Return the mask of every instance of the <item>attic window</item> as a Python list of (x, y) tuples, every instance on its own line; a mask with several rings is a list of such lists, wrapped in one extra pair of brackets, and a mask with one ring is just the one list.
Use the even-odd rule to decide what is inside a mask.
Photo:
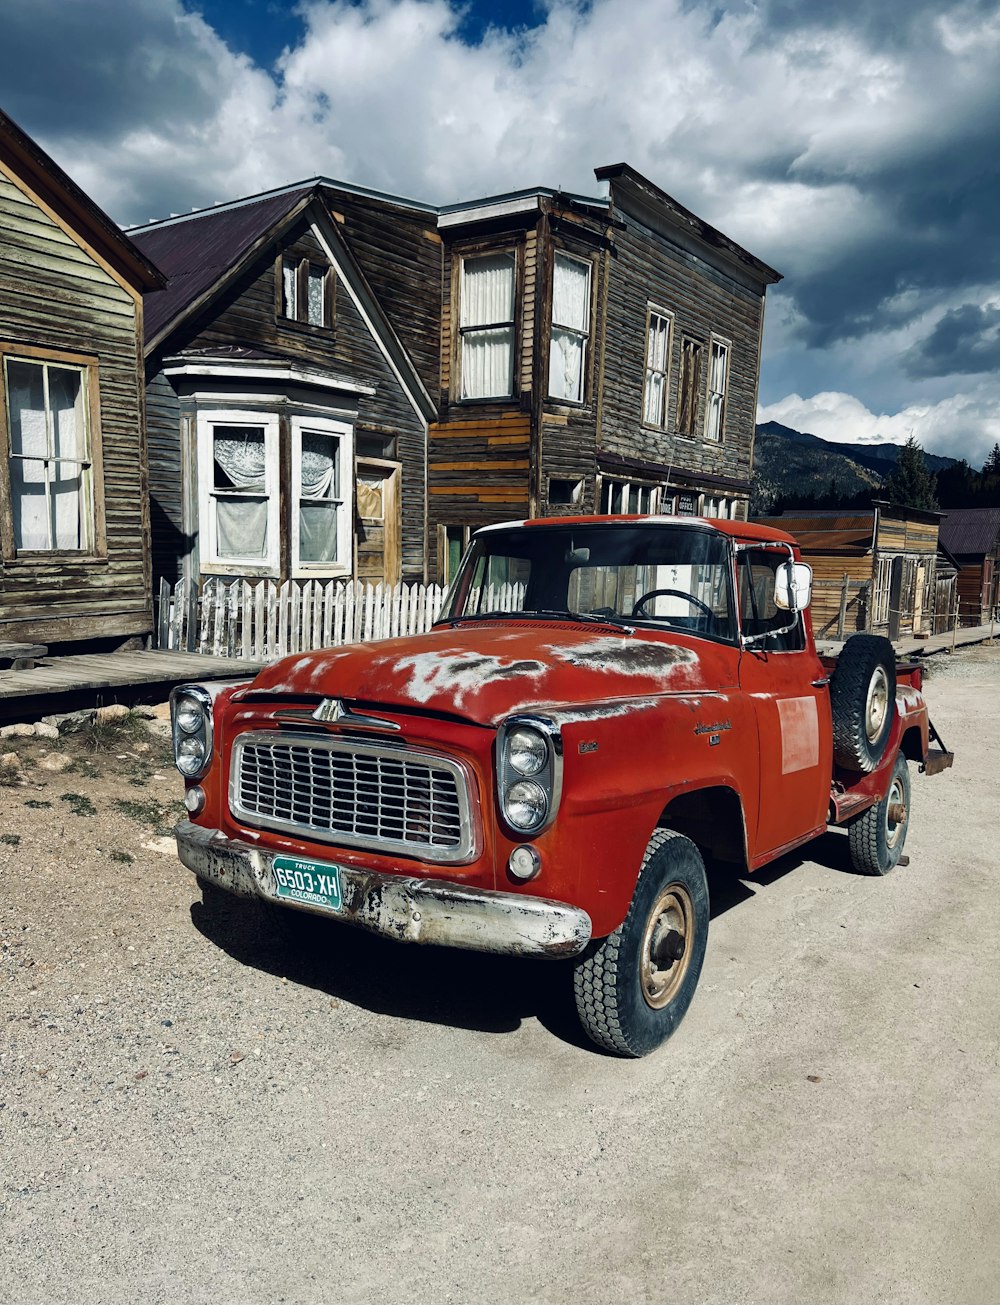
[(280, 261), (280, 289), (281, 315), (286, 319), (321, 328), (333, 326), (333, 269), (329, 266), (287, 256)]

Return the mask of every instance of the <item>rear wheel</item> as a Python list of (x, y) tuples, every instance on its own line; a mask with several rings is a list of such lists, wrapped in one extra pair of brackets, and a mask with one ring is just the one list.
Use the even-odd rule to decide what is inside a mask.
[(886, 796), (859, 816), (848, 828), (850, 856), (855, 869), (862, 873), (874, 875), (886, 875), (897, 865), (902, 853), (908, 827), (911, 790), (907, 759), (901, 753), (897, 756)]
[(622, 925), (577, 963), (574, 981), (577, 1010), (585, 1031), (595, 1043), (622, 1057), (639, 1057), (653, 1050), (673, 1033), (688, 1008), (698, 982), (706, 950), (710, 901), (701, 853), (689, 839), (673, 831), (656, 830), (648, 844), (629, 911)]
[(830, 685), (834, 759), (841, 768), (867, 773), (875, 769), (885, 752), (895, 715), (896, 676), (895, 669), (895, 651), (889, 640), (881, 637), (861, 634), (848, 639), (839, 655)]

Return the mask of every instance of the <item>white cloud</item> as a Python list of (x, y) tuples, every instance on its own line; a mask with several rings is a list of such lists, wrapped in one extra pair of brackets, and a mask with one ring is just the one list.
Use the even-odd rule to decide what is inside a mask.
[(1000, 441), (1000, 379), (994, 379), (964, 393), (956, 394), (932, 404), (912, 404), (895, 413), (873, 413), (854, 395), (838, 392), (821, 392), (805, 398), (796, 393), (758, 409), (758, 422), (774, 421), (834, 442), (855, 444), (904, 443), (911, 435), (928, 452), (967, 460), (972, 466), (979, 467), (995, 442)]

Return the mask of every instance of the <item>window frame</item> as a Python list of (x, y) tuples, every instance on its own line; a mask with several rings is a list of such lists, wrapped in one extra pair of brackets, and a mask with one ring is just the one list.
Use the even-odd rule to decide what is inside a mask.
[[(518, 391), (518, 359), (519, 341), (518, 318), (522, 296), (521, 277), (522, 260), (517, 245), (511, 244), (498, 247), (482, 246), (455, 252), (456, 263), (453, 290), (454, 339), (453, 376), (457, 378), (457, 387), (452, 387), (453, 401), (464, 404), (504, 403), (516, 399)], [(508, 256), (513, 265), (511, 317), (507, 320), (472, 326), (462, 326), (462, 313), (465, 291), (465, 270), (467, 262)], [(496, 395), (474, 396), (465, 394), (465, 362), (464, 339), (471, 333), (502, 329), (510, 327), (511, 337), (507, 392)]]
[[(572, 253), (565, 249), (554, 248), (549, 293), (549, 350), (546, 383), (547, 398), (558, 404), (583, 406), (587, 403), (589, 390), (588, 381), (589, 377), (590, 345), (593, 328), (593, 305), (594, 259)], [(556, 266), (559, 259), (582, 265), (587, 269), (585, 328), (580, 328), (555, 321), (555, 284)], [(551, 388), (552, 370), (552, 342), (556, 328), (562, 331), (572, 334), (582, 342), (578, 394), (576, 398), (554, 395)]]
[[(292, 415), (289, 420), (290, 453), (290, 482), (287, 495), (289, 515), (289, 573), (294, 578), (329, 578), (354, 574), (354, 539), (353, 524), (356, 487), (353, 428), (349, 423), (329, 418)], [(337, 499), (337, 562), (303, 562), (300, 558), (301, 535), (300, 506), (302, 501), (301, 484), (302, 435), (310, 431), (336, 437), (339, 441), (338, 453), (340, 493)]]
[[(279, 321), (315, 332), (332, 330), (335, 325), (335, 270), (331, 264), (322, 262), (305, 254), (296, 255), (284, 250), (276, 259), (276, 277), (275, 310)], [(322, 277), (323, 302), (320, 322), (309, 321), (309, 280), (314, 271)], [(285, 291), (285, 268), (292, 270), (295, 290), (294, 314), (288, 312)]]
[[(728, 407), (728, 394), (731, 370), (732, 350), (732, 341), (713, 332), (708, 340), (708, 365), (706, 369), (706, 395), (705, 402), (704, 435), (705, 441), (722, 445), (725, 441), (725, 425)], [(712, 389), (714, 356), (716, 350), (723, 351), (725, 358), (725, 372), (722, 392)], [(711, 434), (712, 417), (713, 411), (712, 400), (717, 393), (720, 399), (719, 408), (718, 429), (716, 434)]]
[[(643, 480), (627, 480), (613, 476), (602, 476), (599, 499), (600, 507), (600, 515), (631, 515), (652, 516), (660, 514), (664, 486), (659, 482)], [(615, 486), (622, 487), (622, 504), (617, 510), (613, 510), (611, 504), (611, 495)], [(633, 505), (633, 499), (644, 493), (649, 493), (649, 506), (644, 510)]]
[[(670, 408), (670, 379), (672, 371), (672, 354), (676, 321), (675, 313), (651, 302), (647, 303), (645, 337), (643, 383), (641, 406), (641, 424), (648, 429), (664, 430), (668, 429)], [(650, 335), (652, 320), (655, 317), (667, 323), (667, 336), (665, 352), (665, 369), (661, 374), (650, 366)], [(663, 387), (660, 421), (651, 421), (647, 419), (647, 399), (651, 378), (655, 373), (663, 376)]]
[[(260, 410), (199, 408), (196, 419), (196, 442), (198, 462), (198, 515), (199, 567), (201, 574), (262, 578), (276, 578), (280, 567), (280, 465), (279, 418), (276, 413)], [(265, 454), (265, 495), (267, 499), (267, 553), (263, 559), (220, 558), (218, 551), (218, 531), (217, 514), (213, 507), (217, 494), (214, 484), (214, 431), (217, 426), (244, 426), (263, 427)]]
[[(682, 333), (680, 345), (680, 357), (676, 407), (676, 434), (686, 438), (695, 438), (699, 435), (698, 418), (698, 406), (701, 389), (701, 379), (699, 375), (704, 342), (694, 336)], [(689, 371), (686, 362), (687, 346), (691, 346), (693, 353), (693, 376)], [(689, 408), (689, 421), (685, 421), (685, 410)]]
[[(76, 561), (105, 560), (108, 554), (106, 526), (100, 396), (100, 366), (98, 356), (10, 342), (0, 342), (0, 557), (6, 562), (64, 559)], [(60, 549), (30, 550), (16, 547), (15, 540), (11, 476), (11, 434), (7, 382), (7, 361), (80, 370), (85, 391), (83, 406), (86, 459), (79, 461), (87, 463), (87, 499), (81, 494), (81, 515), (85, 517), (87, 545), (78, 549)]]

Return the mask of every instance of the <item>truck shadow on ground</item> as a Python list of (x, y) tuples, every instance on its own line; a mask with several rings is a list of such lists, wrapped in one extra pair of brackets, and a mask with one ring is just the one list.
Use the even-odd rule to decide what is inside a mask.
[[(199, 933), (242, 964), (378, 1014), (492, 1033), (514, 1033), (526, 1019), (536, 1018), (549, 1033), (565, 1043), (604, 1055), (583, 1033), (575, 1013), (572, 964), (564, 961), (530, 960), (401, 943), (374, 936), (359, 929), (288, 909), (267, 909), (255, 902), (214, 893), (207, 901), (192, 903), (191, 918)], [(708, 866), (712, 919), (738, 907), (803, 863), (807, 857), (793, 853), (746, 880), (730, 867)], [(808, 860), (838, 871), (850, 870), (845, 838), (830, 833), (808, 846)]]

